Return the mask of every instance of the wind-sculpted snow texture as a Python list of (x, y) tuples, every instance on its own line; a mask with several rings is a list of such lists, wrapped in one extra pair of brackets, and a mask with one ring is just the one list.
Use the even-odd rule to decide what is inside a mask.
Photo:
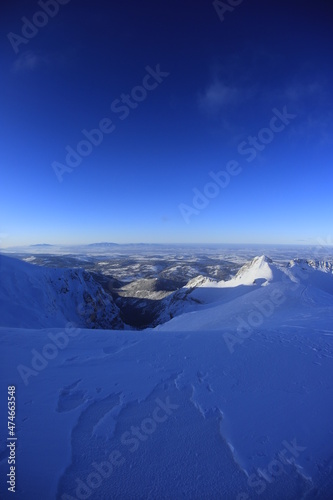
[[(43, 368), (32, 358), (50, 343), (49, 332), (55, 336), (63, 331), (59, 328), (45, 329), (1, 328), (1, 369), (6, 381), (17, 386), (17, 499), (24, 499), (215, 499), (330, 499), (333, 495), (332, 469), (333, 433), (333, 274), (329, 264), (297, 260), (283, 267), (262, 256), (243, 267), (233, 279), (225, 282), (198, 280), (191, 293), (197, 301), (197, 310), (179, 315), (158, 328), (141, 331), (110, 331), (79, 329)], [(6, 456), (5, 439), (1, 439), (1, 498), (10, 498), (5, 485)], [(29, 367), (35, 374), (26, 374), (24, 382), (18, 371), (19, 365)]]

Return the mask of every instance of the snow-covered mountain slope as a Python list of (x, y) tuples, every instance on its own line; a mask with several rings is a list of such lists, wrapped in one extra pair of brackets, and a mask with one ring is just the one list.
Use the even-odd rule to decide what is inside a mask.
[(81, 269), (59, 269), (36, 266), (10, 257), (0, 255), (0, 326), (31, 328), (62, 327), (68, 322), (72, 322), (81, 327), (96, 328), (123, 328), (119, 310), (110, 296), (106, 294), (102, 287), (94, 281), (90, 274)]
[[(61, 324), (61, 328), (31, 329), (0, 327), (0, 371), (6, 386), (15, 386), (17, 395), (16, 436), (17, 481), (15, 498), (22, 500), (40, 498), (44, 500), (121, 499), (227, 499), (244, 500), (260, 498), (267, 500), (317, 499), (326, 500), (333, 498), (333, 281), (331, 266), (308, 261), (293, 261), (287, 266), (278, 265), (261, 256), (244, 267), (231, 281), (216, 282), (200, 277), (191, 282), (188, 290), (197, 302), (198, 310), (180, 316), (157, 328), (143, 331), (88, 330)], [(1, 270), (3, 298), (6, 292), (14, 299), (23, 295), (29, 303), (14, 302), (10, 317), (22, 317), (29, 312), (34, 319), (41, 307), (39, 302), (45, 295), (56, 300), (54, 307), (67, 308), (62, 298), (71, 292), (61, 293), (54, 283), (61, 276), (46, 268), (32, 268), (27, 264), (3, 260)], [(4, 397), (0, 403), (0, 496), (5, 499), (13, 497), (7, 490), (7, 402)], [(85, 282), (80, 270), (77, 278), (59, 282), (80, 295)], [(8, 302), (2, 302), (2, 313), (6, 318)], [(67, 318), (66, 309), (54, 319)]]
[(166, 298), (163, 302), (163, 309), (159, 319), (159, 323), (165, 323), (155, 328), (159, 330), (182, 330), (221, 329), (221, 324), (228, 325), (232, 329), (237, 329), (246, 323), (249, 329), (257, 325), (289, 318), (292, 320), (294, 314), (307, 314), (310, 307), (316, 315), (322, 306), (333, 306), (333, 276), (330, 263), (320, 263), (311, 261), (299, 260), (291, 261), (287, 266), (274, 263), (266, 255), (255, 258), (239, 270), (235, 277), (227, 281), (215, 282), (211, 280), (203, 280), (192, 287), (188, 285)]

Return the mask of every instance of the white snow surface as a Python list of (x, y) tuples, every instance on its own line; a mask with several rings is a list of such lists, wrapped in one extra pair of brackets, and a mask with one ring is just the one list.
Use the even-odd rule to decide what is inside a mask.
[[(291, 261), (288, 267), (273, 263), (267, 256), (257, 257), (241, 268), (235, 277), (230, 280), (217, 282), (207, 280), (193, 289), (186, 292), (186, 286), (182, 290), (186, 298), (186, 303), (177, 301), (173, 307), (171, 296), (166, 299), (171, 303), (162, 316), (167, 319), (170, 309), (174, 318), (157, 327), (157, 331), (184, 330), (189, 331), (206, 329), (213, 330), (219, 330), (223, 328), (236, 329), (243, 328), (245, 323), (251, 328), (262, 324), (265, 328), (270, 324), (275, 326), (288, 319), (292, 322), (294, 316), (307, 317), (310, 313), (316, 316), (323, 306), (333, 306), (333, 275), (328, 265), (324, 266), (315, 262), (299, 261)], [(181, 307), (183, 314), (176, 315), (175, 311), (179, 311)], [(179, 295), (181, 291), (174, 293)]]
[[(1, 349), (1, 376), (6, 385), (16, 385), (17, 477), (17, 499), (186, 499), (310, 499), (333, 499), (332, 466), (333, 462), (333, 277), (330, 266), (294, 260), (288, 267), (278, 266), (263, 255), (242, 268), (235, 278), (227, 282), (200, 281), (193, 291), (200, 299), (198, 310), (186, 313), (154, 329), (139, 332), (83, 329), (66, 324), (61, 328), (30, 329), (5, 326), (0, 327)], [(0, 486), (1, 498), (12, 498), (5, 484), (8, 469), (6, 443), (6, 418), (1, 410)], [(21, 262), (11, 268), (14, 275)]]
[(82, 269), (60, 269), (37, 266), (9, 257), (0, 255), (0, 326), (30, 328), (61, 327), (68, 321), (74, 322), (80, 326), (89, 328), (100, 327), (120, 328), (124, 326), (119, 316), (119, 310), (110, 296), (106, 294), (100, 285), (94, 281), (90, 274)]

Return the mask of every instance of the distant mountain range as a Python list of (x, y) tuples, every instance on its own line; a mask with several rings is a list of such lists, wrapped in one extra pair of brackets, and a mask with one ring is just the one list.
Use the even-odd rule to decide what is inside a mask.
[(79, 246), (96, 247), (108, 247), (106, 248), (112, 247), (119, 246), (119, 244), (111, 242), (102, 242), (98, 243), (93, 243), (85, 245), (79, 245)]

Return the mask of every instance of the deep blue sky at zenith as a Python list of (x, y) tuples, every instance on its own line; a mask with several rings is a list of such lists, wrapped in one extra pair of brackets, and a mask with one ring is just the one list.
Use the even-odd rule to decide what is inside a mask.
[[(332, 236), (332, 180), (333, 138), (332, 86), (333, 8), (330, 1), (281, 1), (245, 0), (220, 17), (210, 0), (133, 1), (69, 0), (54, 17), (34, 16), (41, 8), (37, 1), (3, 1), (0, 8), (1, 104), (1, 167), (0, 220), (1, 246), (41, 243), (88, 243), (96, 241), (135, 242), (220, 242), (309, 243)], [(79, 142), (86, 139), (81, 131), (95, 129), (105, 117), (111, 120), (113, 129), (74, 169), (66, 163), (66, 146), (76, 149)], [(23, 17), (45, 24), (29, 39), (8, 39), (8, 33), (23, 36)], [(214, 184), (210, 172), (226, 171), (230, 161), (238, 163), (226, 186)], [(136, 102), (131, 96), (128, 111), (119, 109), (122, 94), (129, 94), (144, 81), (150, 90), (135, 89)], [(148, 65), (154, 71), (158, 64), (162, 73), (169, 73), (157, 86), (153, 77), (146, 78)], [(293, 118), (271, 120), (285, 108)], [(56, 175), (53, 162), (64, 165), (68, 171)]]

